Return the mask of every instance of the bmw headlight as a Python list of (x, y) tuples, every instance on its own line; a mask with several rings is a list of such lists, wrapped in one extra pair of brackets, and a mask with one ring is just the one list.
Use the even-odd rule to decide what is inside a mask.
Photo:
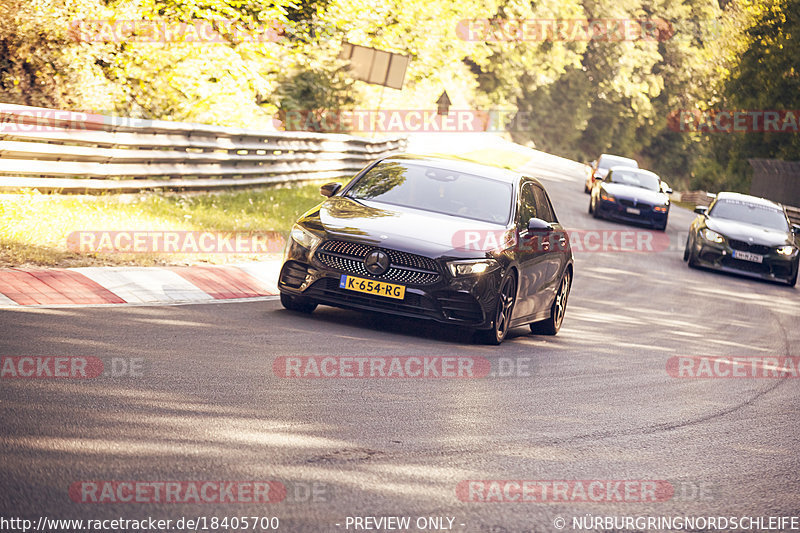
[(453, 276), (459, 276), (481, 274), (491, 270), (498, 266), (498, 262), (494, 259), (483, 259), (479, 260), (467, 260), (451, 261), (447, 263), (449, 270)]
[(704, 239), (708, 241), (721, 244), (725, 241), (724, 237), (718, 233), (705, 227), (701, 232)]
[(614, 196), (608, 193), (604, 190), (600, 190), (600, 196), (601, 200), (607, 201), (614, 202), (616, 201)]
[(778, 248), (777, 249), (778, 254), (789, 256), (793, 254), (795, 250), (795, 247), (790, 245), (786, 245)]
[(291, 230), (291, 238), (301, 246), (310, 250), (313, 246), (320, 242), (321, 239), (312, 233), (295, 223)]

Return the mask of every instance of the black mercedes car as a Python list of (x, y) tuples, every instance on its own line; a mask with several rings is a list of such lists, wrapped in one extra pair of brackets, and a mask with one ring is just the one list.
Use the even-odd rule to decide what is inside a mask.
[(796, 285), (800, 260), (800, 225), (791, 225), (785, 210), (780, 204), (758, 197), (723, 191), (717, 195), (709, 208), (699, 206), (694, 210), (699, 215), (691, 224), (684, 253), (684, 261), (688, 261), (689, 267), (703, 267), (787, 283), (790, 287)]
[(661, 181), (660, 177), (651, 171), (619, 166), (611, 168), (604, 177), (598, 177), (592, 189), (588, 212), (596, 218), (605, 218), (648, 225), (662, 231), (666, 229), (670, 205), (669, 193), (673, 191)]
[(509, 328), (529, 324), (533, 332), (554, 335), (562, 325), (573, 275), (573, 259), (568, 237), (558, 221), (546, 191), (537, 180), (508, 170), (455, 160), (406, 156), (390, 157), (371, 163), (343, 187), (337, 183), (323, 185), (320, 194), (329, 198), (303, 215), (292, 228), (279, 278), (280, 302), (289, 310), (311, 313), (319, 304), (425, 319), (473, 328), (479, 341), (495, 345), (503, 341)]

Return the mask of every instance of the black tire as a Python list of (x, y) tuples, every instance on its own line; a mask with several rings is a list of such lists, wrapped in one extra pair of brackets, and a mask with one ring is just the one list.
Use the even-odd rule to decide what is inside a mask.
[(475, 340), (482, 344), (499, 345), (505, 339), (513, 312), (516, 296), (516, 279), (514, 273), (509, 273), (501, 282), (492, 328), (487, 330), (479, 330), (475, 332)]
[(318, 304), (302, 296), (291, 295), (281, 292), (280, 297), (281, 304), (288, 310), (308, 314), (312, 313), (316, 308)]
[(690, 236), (687, 235), (687, 239), (683, 256), (683, 260), (684, 262), (688, 260), (690, 253)]
[(797, 282), (798, 276), (798, 271), (800, 271), (800, 261), (796, 267), (794, 278), (787, 280), (787, 285), (790, 287), (795, 287)]
[(689, 253), (687, 259), (689, 268), (699, 268), (693, 245), (689, 248)]
[(551, 307), (550, 317), (546, 320), (530, 324), (531, 332), (535, 334), (552, 335), (556, 335), (560, 329), (565, 315), (571, 284), (571, 273), (568, 269), (564, 275), (553, 303)]

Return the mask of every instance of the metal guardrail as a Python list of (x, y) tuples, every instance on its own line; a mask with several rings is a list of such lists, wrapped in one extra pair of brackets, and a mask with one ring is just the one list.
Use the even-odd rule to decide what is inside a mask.
[(16, 190), (29, 187), (68, 192), (133, 192), (145, 189), (203, 189), (259, 185), (292, 181), (330, 179), (357, 172), (372, 160), (405, 149), (408, 141), (403, 137), (368, 139), (346, 135), (299, 132), (265, 131), (156, 120), (135, 119), (7, 104), (0, 104), (0, 190)]
[[(680, 196), (680, 201), (690, 203), (696, 205), (701, 205), (708, 206), (716, 195), (702, 191), (690, 191), (688, 192), (682, 192)], [(800, 224), (800, 208), (792, 206), (784, 205), (790, 220), (794, 224)]]

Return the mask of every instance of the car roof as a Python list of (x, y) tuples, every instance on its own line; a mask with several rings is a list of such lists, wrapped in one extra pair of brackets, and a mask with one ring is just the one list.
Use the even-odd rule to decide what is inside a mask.
[(609, 159), (623, 161), (627, 161), (635, 163), (638, 167), (638, 162), (634, 159), (622, 156), (612, 154), (608, 154), (604, 153), (599, 156), (598, 161), (601, 159)]
[(660, 180), (659, 176), (653, 172), (645, 169), (638, 168), (621, 165), (616, 165), (609, 168), (609, 173), (616, 171), (623, 170), (627, 172), (634, 173), (650, 175)]
[(380, 162), (387, 162), (392, 161), (401, 162), (414, 163), (445, 170), (450, 170), (485, 177), (499, 181), (510, 183), (514, 183), (527, 176), (518, 172), (502, 168), (445, 156), (424, 156), (412, 154), (400, 154), (382, 158)]
[(721, 192), (716, 195), (716, 200), (732, 200), (776, 208), (782, 210), (783, 206), (779, 203), (764, 198), (733, 192), (724, 191), (726, 192)]

